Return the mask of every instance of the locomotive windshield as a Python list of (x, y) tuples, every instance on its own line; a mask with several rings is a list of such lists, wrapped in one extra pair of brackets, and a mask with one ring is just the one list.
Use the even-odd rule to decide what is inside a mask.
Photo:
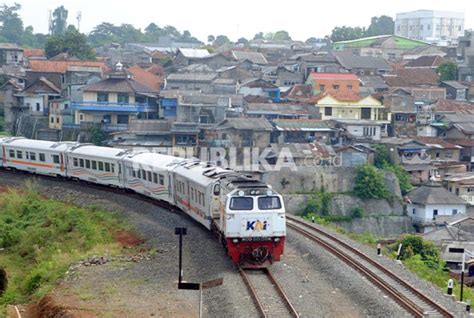
[(267, 196), (263, 197), (259, 197), (258, 200), (258, 208), (261, 210), (280, 209), (281, 207), (281, 203), (279, 197), (275, 196)]
[(253, 198), (251, 197), (232, 197), (230, 203), (229, 208), (232, 210), (252, 210), (253, 208)]

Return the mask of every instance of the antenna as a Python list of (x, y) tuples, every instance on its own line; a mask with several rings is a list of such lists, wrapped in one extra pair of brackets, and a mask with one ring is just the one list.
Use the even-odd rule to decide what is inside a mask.
[(80, 22), (82, 18), (82, 13), (83, 12), (79, 11), (78, 10), (76, 18), (77, 20), (77, 28), (79, 32), (80, 30)]
[(52, 12), (53, 11), (49, 10), (48, 18), (49, 30), (49, 34), (52, 35), (53, 25), (52, 16)]

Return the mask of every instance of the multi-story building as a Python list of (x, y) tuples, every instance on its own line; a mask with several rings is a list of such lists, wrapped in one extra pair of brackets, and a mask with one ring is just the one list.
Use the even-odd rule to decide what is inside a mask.
[(397, 13), (395, 24), (395, 35), (406, 37), (413, 39), (422, 40), (434, 44), (445, 46), (455, 45), (457, 43), (457, 39), (464, 34), (464, 13), (444, 11), (426, 10), (418, 10), (416, 11), (401, 13)]
[(313, 94), (316, 95), (324, 92), (333, 93), (348, 92), (358, 94), (359, 92), (360, 82), (358, 76), (354, 74), (348, 73), (311, 73), (307, 79), (306, 84), (313, 86)]

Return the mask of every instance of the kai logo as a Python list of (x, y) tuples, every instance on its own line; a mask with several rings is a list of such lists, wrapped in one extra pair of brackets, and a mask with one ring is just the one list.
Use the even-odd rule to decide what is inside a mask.
[(257, 220), (255, 221), (247, 221), (246, 230), (247, 231), (259, 231), (266, 230), (267, 228), (267, 221), (263, 221)]

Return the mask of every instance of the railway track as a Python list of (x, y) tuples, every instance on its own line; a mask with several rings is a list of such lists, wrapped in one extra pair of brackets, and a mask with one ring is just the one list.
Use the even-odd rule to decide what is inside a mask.
[(300, 317), (281, 286), (268, 268), (256, 269), (249, 270), (239, 267), (239, 271), (250, 293), (259, 312), (262, 317)]
[(411, 314), (416, 317), (455, 317), (449, 311), (413, 287), (403, 279), (366, 255), (333, 235), (293, 216), (287, 215), (287, 227), (292, 229), (320, 245), (331, 253), (339, 258), (345, 263), (361, 273), (376, 286), (390, 297)]

